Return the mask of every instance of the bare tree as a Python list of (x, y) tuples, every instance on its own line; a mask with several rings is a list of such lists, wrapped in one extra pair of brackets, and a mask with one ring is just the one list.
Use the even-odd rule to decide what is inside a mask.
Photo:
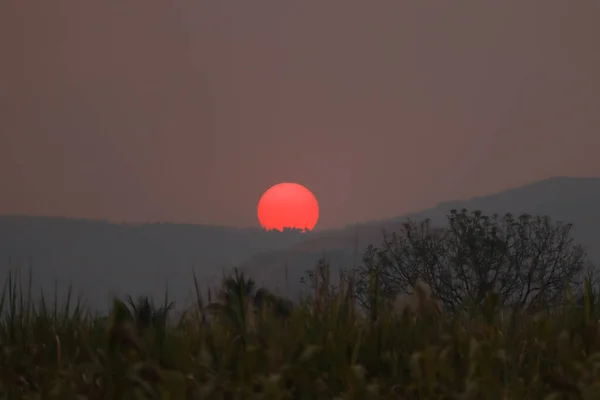
[(419, 278), (431, 286), (432, 294), (442, 302), (447, 310), (457, 312), (481, 304), (491, 292), (497, 297), (499, 305), (528, 311), (557, 304), (564, 300), (566, 285), (581, 285), (585, 268), (588, 264), (583, 248), (573, 243), (570, 224), (552, 223), (548, 217), (535, 217), (525, 214), (515, 218), (512, 214), (487, 216), (478, 211), (470, 212), (453, 210), (448, 216), (448, 225), (443, 228), (432, 228), (428, 220), (418, 224), (408, 219), (399, 231), (390, 235), (385, 234), (381, 248), (370, 247), (365, 255), (365, 263), (358, 271), (357, 296), (365, 298), (366, 279), (376, 273), (379, 277), (379, 291), (390, 299), (398, 293), (410, 293)]

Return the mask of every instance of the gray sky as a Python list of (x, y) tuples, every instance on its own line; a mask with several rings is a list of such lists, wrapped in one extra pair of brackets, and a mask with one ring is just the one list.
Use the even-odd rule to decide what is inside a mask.
[(484, 194), (555, 175), (600, 176), (600, 51), (600, 1), (543, 0), (283, 1), (39, 1), (3, 0), (0, 7), (0, 213), (45, 214), (136, 221), (167, 220), (257, 227), (256, 206), (262, 191), (280, 181), (295, 181), (312, 189), (321, 204), (321, 229), (426, 208), (441, 201)]

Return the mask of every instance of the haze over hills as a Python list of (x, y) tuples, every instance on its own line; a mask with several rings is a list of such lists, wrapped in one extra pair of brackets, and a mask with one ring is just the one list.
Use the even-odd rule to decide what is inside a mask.
[(69, 282), (73, 283), (75, 292), (82, 292), (93, 306), (103, 308), (108, 302), (110, 294), (136, 296), (143, 293), (161, 299), (168, 283), (171, 298), (180, 303), (189, 297), (193, 289), (192, 267), (202, 286), (217, 283), (223, 271), (237, 265), (258, 282), (280, 294), (293, 297), (302, 289), (300, 279), (324, 254), (335, 269), (353, 267), (360, 263), (366, 246), (381, 243), (382, 230), (393, 231), (408, 217), (418, 220), (430, 218), (435, 225), (443, 224), (449, 211), (454, 208), (479, 209), (489, 214), (510, 212), (548, 215), (554, 219), (574, 223), (574, 238), (587, 248), (592, 260), (600, 260), (600, 179), (559, 177), (546, 180), (487, 196), (443, 203), (433, 208), (397, 217), (355, 225), (340, 229), (301, 234), (297, 232), (265, 232), (259, 229), (241, 229), (209, 226), (159, 223), (155, 224), (127, 225), (98, 221), (48, 217), (30, 217), (8, 216), (0, 217), (0, 272), (4, 275), (10, 265), (17, 266), (33, 264), (34, 286), (44, 288), (45, 293), (53, 293), (55, 280), (59, 282), (59, 292), (64, 293)]
[(161, 223), (133, 225), (116, 224), (103, 221), (49, 217), (2, 216), (0, 220), (0, 270), (2, 277), (9, 266), (33, 267), (34, 286), (42, 285), (45, 293), (53, 293), (55, 281), (59, 283), (59, 292), (66, 292), (66, 285), (71, 282), (76, 292), (82, 292), (94, 307), (103, 307), (108, 304), (109, 293), (135, 296), (143, 294), (163, 298), (167, 282), (171, 298), (179, 302), (184, 301), (192, 287), (193, 270), (196, 274), (199, 282), (203, 286), (219, 281), (223, 271), (258, 252), (285, 248), (306, 238), (298, 232), (266, 232), (260, 229), (241, 229), (211, 226)]
[(433, 208), (388, 219), (364, 223), (338, 230), (321, 232), (287, 250), (253, 256), (240, 267), (260, 283), (280, 293), (295, 293), (304, 288), (298, 283), (307, 269), (312, 269), (321, 257), (326, 257), (334, 271), (355, 266), (361, 263), (364, 251), (369, 244), (379, 245), (383, 237), (382, 231), (393, 232), (408, 218), (418, 221), (430, 219), (433, 225), (445, 224), (447, 214), (453, 209), (480, 210), (487, 214), (524, 213), (535, 215), (548, 215), (553, 219), (573, 224), (573, 236), (577, 242), (585, 247), (592, 261), (600, 260), (600, 182), (600, 178), (586, 178), (556, 177), (486, 196), (475, 197), (469, 200), (444, 202)]

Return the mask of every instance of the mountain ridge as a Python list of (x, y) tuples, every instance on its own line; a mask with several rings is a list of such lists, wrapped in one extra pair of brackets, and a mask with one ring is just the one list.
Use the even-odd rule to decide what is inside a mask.
[(322, 257), (326, 257), (334, 271), (360, 264), (364, 250), (370, 243), (378, 247), (383, 237), (383, 231), (392, 232), (400, 227), (409, 218), (418, 221), (429, 219), (433, 225), (443, 225), (450, 210), (466, 208), (470, 211), (479, 210), (489, 215), (510, 213), (514, 215), (525, 213), (536, 215), (548, 215), (552, 220), (573, 223), (573, 235), (577, 242), (585, 247), (593, 261), (600, 261), (600, 216), (600, 177), (554, 177), (483, 196), (476, 196), (466, 200), (457, 200), (442, 202), (430, 208), (382, 220), (371, 221), (330, 232), (325, 232), (303, 241), (284, 251), (280, 251), (271, 258), (267, 254), (247, 260), (239, 268), (262, 282), (266, 282), (267, 287), (275, 289), (275, 283), (284, 278), (280, 272), (283, 265), (287, 265), (287, 274), (292, 281), (297, 281)]
[(96, 308), (108, 304), (110, 295), (145, 294), (155, 297), (162, 297), (167, 286), (173, 299), (181, 303), (193, 297), (192, 271), (196, 274), (203, 289), (218, 282), (223, 273), (236, 266), (262, 284), (282, 295), (294, 296), (303, 290), (299, 279), (324, 256), (330, 260), (334, 271), (359, 265), (365, 249), (369, 244), (380, 245), (383, 230), (391, 232), (399, 228), (406, 218), (417, 220), (428, 218), (435, 224), (443, 224), (451, 208), (479, 209), (488, 214), (518, 213), (542, 214), (574, 224), (574, 238), (587, 248), (594, 261), (600, 259), (600, 178), (554, 177), (471, 199), (447, 201), (430, 208), (386, 219), (355, 224), (346, 227), (303, 234), (295, 232), (266, 232), (258, 228), (232, 228), (222, 226), (164, 222), (152, 222), (137, 224), (119, 223), (103, 220), (54, 216), (0, 216), (0, 272), (5, 272), (11, 267), (33, 265), (34, 284), (49, 292), (53, 292), (55, 280), (63, 288), (71, 282)]

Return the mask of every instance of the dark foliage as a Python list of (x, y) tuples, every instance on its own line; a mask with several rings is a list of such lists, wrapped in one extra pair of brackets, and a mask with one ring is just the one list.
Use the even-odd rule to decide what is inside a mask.
[(516, 217), (510, 214), (487, 216), (478, 211), (470, 212), (451, 210), (446, 228), (433, 228), (427, 220), (421, 223), (408, 220), (399, 232), (385, 235), (381, 247), (370, 246), (364, 256), (364, 264), (357, 272), (357, 290), (359, 301), (368, 308), (367, 287), (375, 278), (383, 295), (391, 299), (399, 293), (410, 293), (419, 278), (431, 287), (433, 296), (442, 301), (448, 311), (459, 312), (476, 305), (483, 304), (484, 299), (492, 293), (496, 299), (498, 306), (532, 311), (537, 309), (556, 306), (564, 302), (567, 286), (581, 287), (585, 271), (591, 271), (584, 248), (573, 243), (570, 224), (554, 223), (547, 217), (536, 217), (526, 214)]

